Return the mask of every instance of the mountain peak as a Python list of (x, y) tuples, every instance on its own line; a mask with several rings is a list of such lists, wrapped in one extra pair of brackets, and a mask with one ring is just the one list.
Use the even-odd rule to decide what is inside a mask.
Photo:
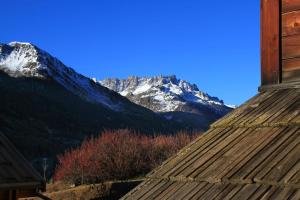
[(121, 110), (121, 101), (115, 100), (107, 89), (103, 87), (98, 83), (78, 73), (74, 70), (64, 65), (61, 61), (30, 43), (20, 42), (12, 42), (8, 44), (0, 44), (0, 70), (12, 77), (26, 77), (53, 80), (71, 92), (83, 98), (88, 101), (95, 103), (100, 103), (113, 110), (117, 111)]
[(13, 41), (7, 44), (10, 46), (22, 45), (31, 46), (35, 46), (31, 43), (25, 42)]
[(159, 75), (160, 76), (146, 77), (131, 76), (126, 79), (121, 79), (111, 78), (100, 81), (101, 84), (106, 87), (115, 91), (128, 98), (133, 102), (148, 108), (156, 112), (163, 112), (184, 111), (187, 104), (196, 104), (208, 107), (218, 113), (224, 113), (228, 112), (228, 107), (224, 105), (223, 101), (218, 99), (217, 97), (213, 97), (203, 92), (198, 89), (197, 85), (189, 83), (188, 81), (182, 80), (178, 78), (174, 75), (167, 76)]

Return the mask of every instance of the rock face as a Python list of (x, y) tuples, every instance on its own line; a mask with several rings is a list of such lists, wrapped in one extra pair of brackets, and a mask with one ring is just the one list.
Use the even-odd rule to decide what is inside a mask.
[(130, 77), (126, 79), (117, 79), (111, 78), (99, 81), (102, 85), (117, 92), (126, 97), (136, 104), (140, 105), (159, 113), (169, 120), (174, 119), (179, 122), (186, 122), (189, 127), (206, 128), (211, 123), (229, 112), (232, 108), (224, 104), (222, 100), (220, 100), (216, 97), (213, 97), (199, 90), (197, 86), (186, 81), (176, 78), (176, 76), (157, 76), (155, 77)]

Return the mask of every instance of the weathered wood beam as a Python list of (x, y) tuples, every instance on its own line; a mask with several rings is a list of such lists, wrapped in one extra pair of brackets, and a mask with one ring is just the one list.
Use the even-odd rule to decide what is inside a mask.
[(280, 0), (261, 0), (261, 85), (279, 84), (281, 81), (281, 5)]

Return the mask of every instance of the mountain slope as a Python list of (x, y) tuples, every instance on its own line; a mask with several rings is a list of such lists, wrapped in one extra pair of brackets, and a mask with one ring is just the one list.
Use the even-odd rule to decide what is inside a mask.
[(15, 42), (13, 43), (0, 45), (0, 131), (4, 132), (18, 147), (28, 158), (33, 159), (39, 157), (54, 157), (59, 153), (68, 148), (78, 144), (85, 138), (98, 133), (104, 129), (125, 128), (129, 128), (149, 133), (157, 132), (170, 133), (185, 128), (177, 122), (167, 120), (148, 109), (137, 105), (115, 92), (104, 87), (90, 79), (79, 74), (67, 67), (61, 62), (47, 53), (33, 45), (28, 43), (19, 43)]
[(208, 128), (209, 124), (218, 119), (233, 109), (223, 104), (223, 101), (209, 95), (199, 90), (197, 86), (186, 81), (178, 79), (174, 76), (157, 76), (155, 77), (130, 77), (126, 79), (113, 79), (111, 78), (100, 81), (102, 85), (117, 92), (126, 97), (135, 103), (143, 106), (159, 113), (169, 120), (174, 120), (180, 122), (186, 126), (193, 128), (199, 128), (204, 129)]

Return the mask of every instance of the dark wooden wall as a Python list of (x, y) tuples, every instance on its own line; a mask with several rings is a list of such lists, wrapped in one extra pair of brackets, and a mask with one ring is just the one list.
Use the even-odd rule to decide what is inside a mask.
[(282, 82), (286, 82), (299, 81), (300, 79), (300, 0), (282, 0), (282, 58)]
[(261, 0), (261, 72), (262, 85), (278, 84), (281, 83), (300, 82), (300, 0)]

